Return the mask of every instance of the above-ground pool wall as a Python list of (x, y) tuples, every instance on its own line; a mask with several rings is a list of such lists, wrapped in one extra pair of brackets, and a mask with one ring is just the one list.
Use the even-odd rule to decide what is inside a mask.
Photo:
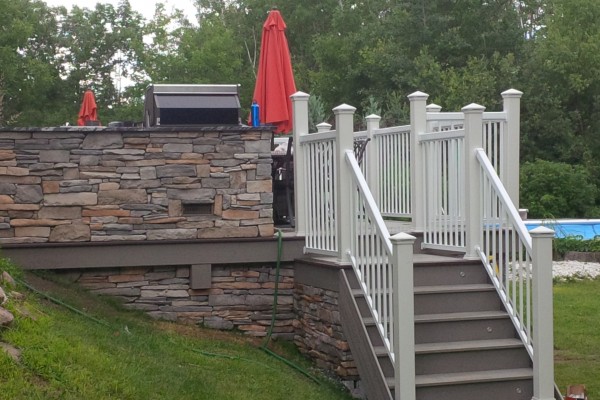
[(169, 240), (215, 238), (267, 237), (273, 235), (271, 163), (270, 148), (272, 132), (264, 128), (232, 127), (94, 128), (20, 128), (0, 130), (0, 244), (27, 243)]

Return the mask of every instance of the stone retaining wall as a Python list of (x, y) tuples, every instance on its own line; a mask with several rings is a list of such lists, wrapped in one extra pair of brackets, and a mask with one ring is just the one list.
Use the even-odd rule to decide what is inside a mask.
[[(81, 272), (76, 281), (95, 294), (115, 296), (124, 302), (125, 307), (144, 311), (154, 318), (199, 325), (217, 329), (238, 330), (253, 336), (265, 336), (271, 323), (275, 283), (275, 269), (268, 266), (219, 265), (212, 268), (212, 283), (210, 289), (190, 289), (190, 267), (129, 268), (119, 269), (101, 269)], [(293, 269), (289, 267), (281, 267), (280, 274), (278, 296), (278, 311), (273, 336), (291, 340), (294, 335), (293, 322), (295, 318), (293, 307)]]
[(338, 303), (339, 294), (334, 291), (296, 283), (295, 290), (295, 306), (297, 317), (294, 323), (298, 333), (294, 338), (294, 342), (302, 353), (315, 360), (318, 367), (332, 372), (345, 383), (350, 390), (354, 390), (358, 385), (359, 377), (357, 367), (350, 351), (349, 345), (344, 335), (342, 328)]
[[(0, 243), (169, 240), (186, 239), (273, 236), (271, 165), (270, 145), (272, 132), (257, 128), (235, 127), (208, 128), (200, 127), (139, 129), (133, 128), (57, 128), (0, 130)], [(201, 212), (194, 206), (203, 206)]]

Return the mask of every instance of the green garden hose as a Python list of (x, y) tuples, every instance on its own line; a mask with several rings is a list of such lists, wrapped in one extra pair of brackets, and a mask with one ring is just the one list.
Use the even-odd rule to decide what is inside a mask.
[(280, 268), (281, 260), (282, 256), (283, 242), (282, 232), (278, 228), (277, 233), (278, 238), (277, 253), (276, 272), (275, 277), (274, 294), (273, 307), (270, 327), (264, 340), (260, 348), (268, 354), (296, 370), (315, 382), (320, 385), (322, 383), (302, 367), (268, 349), (268, 345), (271, 339), (275, 323), (277, 313), (278, 299)]

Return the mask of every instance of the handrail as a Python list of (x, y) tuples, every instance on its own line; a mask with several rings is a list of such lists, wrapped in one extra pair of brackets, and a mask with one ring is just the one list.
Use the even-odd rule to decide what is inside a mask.
[(441, 140), (446, 140), (453, 139), (464, 138), (465, 134), (465, 129), (452, 129), (444, 131), (436, 132), (429, 132), (423, 133), (418, 136), (419, 142), (423, 142)]
[(383, 135), (395, 133), (409, 133), (411, 129), (411, 125), (403, 125), (401, 126), (397, 126), (381, 128), (376, 129), (373, 133), (374, 136), (381, 135)]
[(507, 192), (483, 149), (479, 147), (476, 151), (476, 157), (481, 167), (481, 176), (482, 188), (480, 197), (482, 228), (481, 232), (480, 245), (476, 250), (486, 269), (494, 286), (498, 292), (515, 327), (529, 354), (533, 357), (532, 333), (533, 329), (532, 308), (540, 306), (532, 303), (532, 277), (533, 257), (532, 238), (520, 217)]
[(328, 131), (313, 133), (312, 133), (308, 135), (303, 135), (299, 137), (298, 142), (301, 143), (317, 142), (320, 141), (335, 139), (336, 131), (334, 130), (330, 130)]
[(352, 182), (352, 209), (354, 217), (352, 221), (352, 235), (353, 239), (349, 253), (353, 269), (363, 291), (376, 326), (383, 340), (387, 352), (393, 363), (394, 359), (394, 337), (393, 313), (394, 309), (393, 296), (393, 275), (392, 256), (393, 252), (389, 233), (352, 150), (346, 150), (345, 157), (351, 172)]

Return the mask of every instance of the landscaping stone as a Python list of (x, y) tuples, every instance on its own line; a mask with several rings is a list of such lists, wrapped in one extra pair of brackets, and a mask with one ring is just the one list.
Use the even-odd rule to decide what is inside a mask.
[(1, 307), (0, 308), (0, 327), (6, 327), (10, 325), (14, 319), (14, 317), (12, 313), (5, 309)]
[(20, 350), (13, 346), (9, 344), (4, 342), (0, 342), (0, 349), (6, 354), (13, 359), (14, 362), (20, 362), (21, 352)]
[(16, 282), (15, 281), (9, 273), (5, 271), (3, 271), (1, 275), (1, 282), (5, 283), (4, 284), (9, 286), (12, 287), (16, 286)]

